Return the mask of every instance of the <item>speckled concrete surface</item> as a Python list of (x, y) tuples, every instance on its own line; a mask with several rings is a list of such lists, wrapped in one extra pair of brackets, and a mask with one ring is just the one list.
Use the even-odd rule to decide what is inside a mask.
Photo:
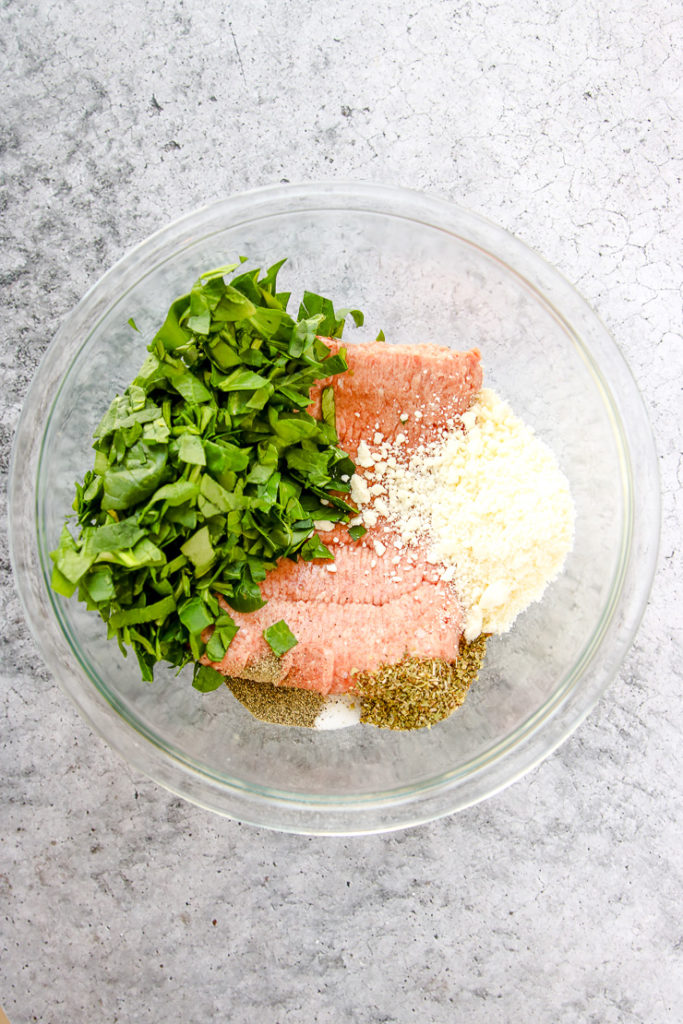
[(658, 1024), (679, 1019), (683, 993), (681, 875), (681, 479), (681, 102), (683, 8), (666, 0), (487, 3), (317, 3), (289, 0), (243, 5), (135, 0), (106, 5), (90, 0), (0, 3), (3, 90), (1, 267), (3, 295), (0, 455), (4, 474), (23, 395), (55, 328), (88, 286), (127, 249), (178, 213), (238, 189), (285, 180), (354, 178), (405, 184), (457, 200), (517, 233), (575, 282), (612, 330), (644, 393), (658, 442), (664, 494), (664, 524), (659, 573), (637, 641), (610, 691), (580, 730), (549, 761), (493, 800), (439, 823), (386, 837), (320, 840), (272, 834), (210, 816), (131, 774), (79, 718), (41, 663), (25, 626), (10, 575), (3, 504), (0, 572), (2, 745), (3, 780), (0, 825), (0, 1001), (12, 1024), (27, 1022), (365, 1022), (449, 1021)]

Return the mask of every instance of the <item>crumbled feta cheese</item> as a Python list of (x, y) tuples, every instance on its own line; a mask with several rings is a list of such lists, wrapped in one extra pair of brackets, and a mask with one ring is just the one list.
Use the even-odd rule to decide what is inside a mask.
[(476, 408), (472, 408), (462, 414), (461, 419), (465, 431), (470, 432), (476, 425)]
[(481, 389), (474, 404), (455, 422), (466, 430), (438, 431), (436, 440), (411, 450), (409, 464), (399, 465), (387, 458), (388, 468), (381, 478), (388, 491), (389, 515), (399, 535), (408, 545), (427, 537), (427, 562), (437, 567), (437, 577), (446, 583), (453, 582), (465, 612), (465, 637), (469, 642), (484, 632), (504, 633), (519, 613), (541, 596), (547, 584), (559, 573), (573, 538), (574, 512), (568, 485), (552, 453), (492, 390)]
[(464, 635), (465, 640), (469, 643), (476, 639), (482, 633), (483, 617), (483, 612), (479, 605), (475, 605), (470, 608), (465, 622)]
[(375, 461), (366, 442), (361, 440), (358, 446), (356, 461), (357, 464), (363, 468), (367, 468), (373, 466)]
[(482, 611), (488, 612), (504, 606), (510, 595), (511, 586), (503, 580), (497, 580), (486, 587), (479, 601)]
[(355, 473), (351, 478), (350, 487), (350, 495), (353, 502), (359, 505), (367, 504), (370, 500), (370, 494), (368, 486), (364, 479)]

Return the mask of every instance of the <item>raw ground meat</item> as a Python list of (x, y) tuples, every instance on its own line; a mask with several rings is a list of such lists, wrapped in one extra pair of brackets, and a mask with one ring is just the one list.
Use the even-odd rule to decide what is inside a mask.
[[(403, 557), (389, 526), (379, 524), (358, 541), (351, 541), (345, 526), (320, 535), (335, 554), (335, 561), (294, 562), (284, 558), (261, 586), (267, 605), (253, 613), (230, 612), (240, 628), (222, 661), (214, 666), (226, 675), (263, 680), (332, 694), (352, 690), (354, 671), (371, 671), (409, 655), (455, 660), (462, 631), (462, 609), (451, 587), (441, 581), (423, 556), (413, 563)], [(396, 346), (375, 342), (347, 346), (348, 372), (321, 384), (313, 391), (310, 412), (319, 416), (320, 392), (330, 382), (334, 387), (339, 443), (355, 459), (360, 440), (372, 443), (376, 432), (391, 441), (401, 432), (406, 438), (406, 456), (418, 443), (434, 441), (447, 422), (466, 411), (482, 384), (482, 373), (477, 349), (462, 353), (432, 345)], [(284, 618), (299, 643), (280, 659), (275, 659), (262, 636), (264, 628)], [(373, 547), (378, 539), (387, 549), (380, 557)], [(335, 352), (341, 343), (324, 339)], [(401, 554), (400, 565), (393, 559)]]

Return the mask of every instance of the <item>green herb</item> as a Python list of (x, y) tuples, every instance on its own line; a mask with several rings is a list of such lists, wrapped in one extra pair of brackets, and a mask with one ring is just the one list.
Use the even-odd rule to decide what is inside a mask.
[(211, 692), (217, 690), (220, 686), (225, 684), (225, 678), (220, 672), (209, 666), (198, 666), (193, 682), (194, 688), (203, 693)]
[(303, 545), (300, 552), (302, 558), (307, 561), (318, 559), (329, 559), (334, 560), (334, 556), (330, 550), (322, 541), (318, 535), (314, 533)]
[(280, 657), (299, 643), (284, 620), (279, 621), (268, 627), (263, 632), (263, 636), (266, 641), (275, 655)]
[(396, 730), (408, 730), (430, 727), (448, 716), (464, 702), (469, 687), (477, 677), (485, 656), (487, 636), (483, 635), (471, 643), (461, 642), (458, 658), (454, 663), (439, 659), (406, 656), (398, 663), (380, 666), (377, 671), (358, 673), (354, 680), (354, 690), (361, 698), (361, 722)]
[(362, 326), (364, 322), (364, 316), (360, 310), (347, 308), (340, 310), (336, 313), (330, 300), (310, 292), (305, 291), (299, 310), (298, 317), (300, 321), (307, 322), (311, 318), (320, 317), (319, 328), (319, 333), (324, 336), (341, 338), (346, 318), (350, 315), (357, 326)]
[[(243, 271), (228, 280), (238, 264), (203, 273), (187, 294), (175, 300), (148, 347), (149, 355), (131, 385), (112, 402), (94, 434), (95, 464), (76, 487), (74, 504), (77, 531), (63, 530), (53, 561), (52, 587), (67, 598), (75, 594), (108, 623), (108, 634), (135, 651), (143, 678), (151, 681), (155, 664), (162, 660), (179, 667), (203, 657), (220, 663), (238, 628), (218, 598), (240, 613), (263, 607), (260, 585), (280, 558), (333, 558), (314, 530), (316, 520), (347, 522), (356, 510), (344, 500), (355, 465), (337, 443), (333, 388), (323, 389), (321, 420), (308, 415), (311, 385), (347, 370), (344, 348), (332, 355), (320, 335), (340, 338), (346, 318), (363, 323), (358, 310), (335, 311), (330, 300), (306, 291), (296, 320), (287, 313), (288, 293), (277, 292), (277, 275), (283, 260), (265, 271)], [(266, 640), (278, 655), (297, 642), (283, 621), (266, 629)], [(193, 685), (204, 693), (217, 688), (224, 678), (208, 666), (196, 669)]]
[(349, 527), (348, 531), (349, 535), (353, 540), (357, 540), (364, 536), (367, 532), (367, 529), (362, 525), (359, 524), (355, 526)]

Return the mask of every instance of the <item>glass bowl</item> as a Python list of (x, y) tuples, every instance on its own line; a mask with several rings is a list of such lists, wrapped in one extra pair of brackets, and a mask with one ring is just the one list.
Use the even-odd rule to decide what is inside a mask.
[[(645, 606), (654, 570), (659, 532), (659, 490), (654, 446), (641, 398), (619, 351), (593, 312), (565, 280), (514, 237), (478, 216), (413, 191), (354, 183), (264, 188), (226, 199), (182, 217), (135, 248), (91, 289), (61, 327), (43, 360), (25, 402), (14, 446), (10, 492), (12, 559), (25, 612), (47, 665), (94, 729), (137, 769), (174, 792), (218, 813), (259, 825), (298, 832), (347, 834), (387, 830), (423, 822), (483, 800), (541, 761), (576, 728), (611, 680), (628, 648)], [(364, 726), (328, 732), (268, 725), (252, 718), (225, 688), (204, 696), (191, 687), (188, 669), (179, 675), (158, 669), (154, 684), (141, 682), (133, 655), (124, 660), (96, 614), (51, 592), (49, 558), (73, 498), (73, 485), (92, 464), (91, 434), (115, 393), (123, 390), (144, 359), (146, 343), (170, 304), (205, 269), (234, 261), (242, 254), (262, 267), (288, 256), (279, 283), (298, 299), (304, 287), (328, 295), (340, 306), (357, 306), (365, 311), (367, 327), (348, 331), (348, 341), (371, 339), (382, 328), (390, 342), (429, 341), (464, 349), (480, 347), (486, 384), (497, 390), (552, 448), (569, 480), (577, 512), (575, 544), (563, 574), (507, 634), (490, 642), (486, 664), (462, 708), (431, 730), (401, 733)], [(126, 324), (133, 316), (141, 334)]]

